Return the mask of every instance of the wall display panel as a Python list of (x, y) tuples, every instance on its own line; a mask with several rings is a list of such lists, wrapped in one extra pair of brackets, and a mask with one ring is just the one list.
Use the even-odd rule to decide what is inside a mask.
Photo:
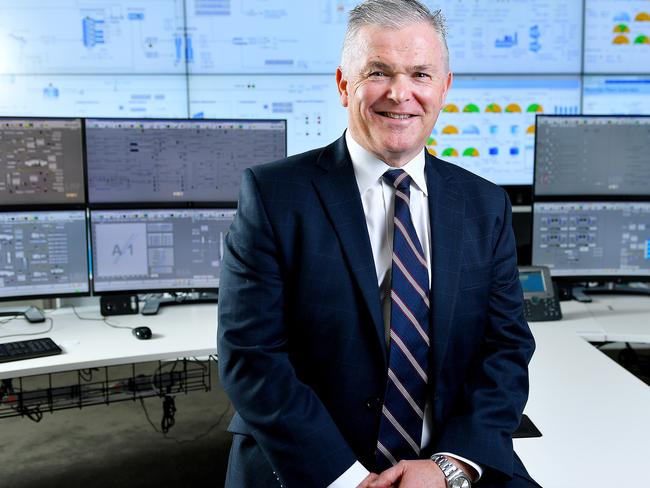
[[(239, 73), (333, 73), (339, 62), (348, 10), (361, 2), (350, 0), (320, 0), (309, 2), (250, 0), (234, 2), (191, 0), (187, 4), (188, 32), (188, 58), (190, 72), (208, 74)], [(442, 8), (449, 25), (449, 45), (453, 71), (460, 73), (577, 73), (580, 69), (580, 44), (582, 36), (582, 3), (551, 0), (508, 0), (488, 3), (475, 0), (456, 0), (424, 1), (432, 9)]]
[(232, 73), (333, 73), (339, 63), (348, 10), (359, 2), (350, 0), (314, 0), (308, 1), (280, 0), (272, 2), (265, 0), (241, 0), (236, 2), (212, 0), (187, 0), (188, 64), (191, 73), (213, 74)]
[(287, 119), (287, 149), (289, 155), (295, 154), (326, 145), (341, 136), (347, 124), (347, 112), (340, 104), (334, 75), (272, 76), (189, 76), (190, 94), (190, 113), (192, 118), (242, 118)]
[(530, 185), (533, 181), (535, 116), (542, 113), (555, 114), (578, 114), (580, 104), (580, 82), (578, 77), (557, 76), (537, 77), (469, 77), (457, 76), (454, 81), (433, 133), (427, 143), (427, 148), (432, 154), (465, 168), (499, 185)]
[(650, 114), (650, 76), (585, 76), (583, 83), (583, 114)]
[(646, 0), (586, 0), (585, 23), (584, 69), (585, 73), (650, 73), (650, 3)]
[(187, 81), (185, 75), (171, 76), (156, 75), (110, 76), (89, 76), (55, 75), (37, 76), (5, 75), (0, 77), (0, 115), (20, 116), (97, 117), (187, 117)]
[(536, 73), (571, 74), (580, 72), (582, 28), (582, 2), (559, 0), (501, 0), (497, 1), (463, 0), (452, 0), (436, 1), (426, 0), (426, 4), (431, 8), (441, 8), (448, 22), (448, 41), (451, 69), (456, 73)]
[(133, 73), (178, 74), (185, 73), (183, 0), (161, 0), (154, 2), (143, 0), (61, 0), (54, 2), (47, 0), (0, 0), (0, 36), (3, 40), (3, 48), (0, 54), (0, 72), (16, 74), (116, 73)]

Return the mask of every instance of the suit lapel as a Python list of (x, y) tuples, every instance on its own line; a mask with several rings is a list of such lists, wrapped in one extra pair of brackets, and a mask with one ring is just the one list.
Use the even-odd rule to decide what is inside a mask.
[(372, 318), (374, 328), (382, 350), (384, 361), (387, 365), (384, 326), (376, 271), (361, 200), (351, 160), (343, 136), (322, 152), (317, 163), (326, 172), (314, 178), (313, 183), (339, 239), (346, 261), (357, 284)]
[(435, 376), (437, 377), (441, 370), (448, 342), (457, 296), (460, 274), (465, 204), (461, 189), (451, 176), (444, 173), (436, 163), (436, 159), (427, 154), (425, 168), (427, 179), (429, 209), (431, 232), (431, 250), (432, 272), (431, 281), (432, 349)]

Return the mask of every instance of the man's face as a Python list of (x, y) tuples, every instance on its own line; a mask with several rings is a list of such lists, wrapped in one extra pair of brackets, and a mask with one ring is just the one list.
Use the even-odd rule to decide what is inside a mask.
[(415, 23), (402, 29), (393, 29), (377, 26), (364, 26), (358, 33), (351, 61), (345, 73), (337, 69), (337, 81), (342, 105), (348, 109), (348, 129), (355, 140), (378, 157), (392, 166), (402, 166), (422, 151), (436, 121), (452, 79), (451, 73), (447, 72), (444, 51), (440, 38), (431, 26), (425, 23)]

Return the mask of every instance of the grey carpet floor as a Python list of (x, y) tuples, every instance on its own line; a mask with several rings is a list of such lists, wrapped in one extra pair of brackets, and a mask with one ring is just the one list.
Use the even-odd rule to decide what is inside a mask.
[(174, 395), (176, 408), (175, 423), (166, 436), (161, 433), (162, 398), (148, 398), (143, 400), (144, 408), (140, 401), (131, 401), (44, 413), (42, 420), (37, 423), (26, 418), (16, 417), (0, 419), (1, 442), (0, 447), (0, 488), (49, 488), (168, 487), (222, 487), (231, 437), (225, 430), (233, 412), (228, 400), (218, 384), (217, 374), (212, 374), (212, 391), (197, 391)]

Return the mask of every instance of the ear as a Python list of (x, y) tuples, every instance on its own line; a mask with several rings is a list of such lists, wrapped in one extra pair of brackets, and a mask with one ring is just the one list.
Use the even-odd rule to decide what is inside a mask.
[(444, 88), (442, 94), (441, 101), (440, 105), (442, 106), (443, 105), (446, 98), (448, 92), (452, 84), (453, 79), (453, 75), (451, 71), (449, 71), (446, 77), (446, 79), (444, 83)]
[(342, 106), (347, 108), (349, 103), (348, 85), (348, 81), (345, 77), (340, 66), (336, 69), (336, 81), (339, 94), (340, 100)]

